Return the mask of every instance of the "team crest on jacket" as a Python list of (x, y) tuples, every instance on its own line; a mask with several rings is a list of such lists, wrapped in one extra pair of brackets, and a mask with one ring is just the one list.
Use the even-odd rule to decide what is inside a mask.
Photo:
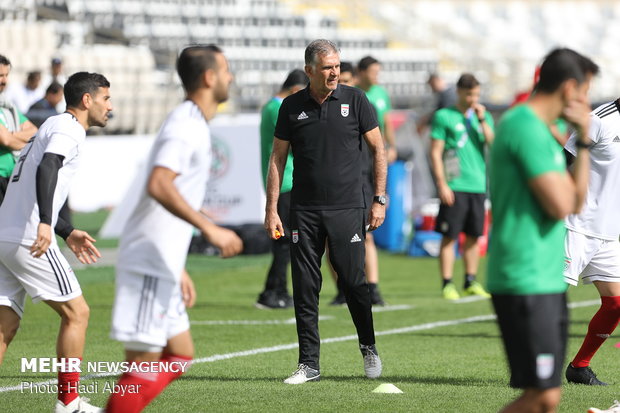
[(349, 114), (349, 104), (341, 104), (341, 114), (343, 117), (347, 117)]
[(299, 238), (298, 231), (299, 230), (292, 230), (292, 241), (293, 243), (297, 243)]

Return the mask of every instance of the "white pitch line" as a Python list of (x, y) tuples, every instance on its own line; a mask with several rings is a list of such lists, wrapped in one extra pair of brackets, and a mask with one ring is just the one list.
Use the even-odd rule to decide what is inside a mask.
[(478, 295), (473, 295), (475, 296), (470, 296), (458, 299), (453, 301), (453, 303), (458, 304), (468, 303), (485, 300), (487, 300), (490, 298), (480, 296)]
[[(289, 318), (291, 319), (279, 320), (202, 320), (190, 321), (190, 324), (195, 325), (286, 325), (295, 324), (296, 322), (295, 318)], [(373, 307), (372, 310), (374, 313), (407, 310), (415, 308), (413, 305), (392, 305), (391, 306), (377, 307)], [(319, 320), (321, 321), (334, 319), (336, 317), (329, 315), (320, 315)]]
[(600, 299), (595, 299), (597, 300), (592, 300), (579, 302), (571, 303), (568, 304), (568, 307), (572, 309), (573, 308), (587, 307), (589, 306), (598, 305), (602, 304)]
[[(195, 325), (288, 325), (297, 323), (295, 317), (283, 320), (214, 320), (194, 321), (190, 321), (190, 324)], [(336, 317), (328, 315), (323, 316), (318, 316), (320, 321), (333, 319)]]
[(405, 310), (407, 310), (415, 308), (415, 306), (409, 305), (387, 305), (389, 306), (377, 307), (372, 307), (372, 313), (387, 312)]
[[(422, 324), (406, 327), (375, 332), (375, 336), (382, 336), (407, 333), (444, 327), (477, 322), (493, 320), (497, 317), (493, 314), (488, 314), (453, 320), (447, 320)], [(237, 352), (221, 354), (195, 359), (192, 364), (207, 363), (237, 358), (294, 349), (298, 347), (298, 342), (274, 346), (258, 348)], [(358, 340), (357, 335), (346, 335), (348, 336), (334, 337), (321, 340), (321, 344)], [(586, 307), (600, 304), (600, 300), (589, 300), (580, 302), (570, 303), (567, 307), (572, 308)], [(111, 372), (86, 375), (81, 380), (93, 379), (118, 375), (115, 373)], [(9, 387), (0, 387), (0, 393), (5, 392), (16, 391), (23, 390), (21, 385)], [(30, 386), (42, 386), (50, 384), (56, 384), (57, 380), (53, 379), (36, 383), (29, 383)]]

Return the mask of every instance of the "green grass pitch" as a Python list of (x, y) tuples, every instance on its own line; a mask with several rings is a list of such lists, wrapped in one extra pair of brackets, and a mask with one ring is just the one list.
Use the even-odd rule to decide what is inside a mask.
[[(362, 360), (355, 340), (345, 338), (355, 333), (347, 309), (328, 305), (335, 292), (331, 278), (325, 273), (320, 310), (320, 330), (322, 339), (331, 339), (321, 347), (321, 382), (295, 386), (285, 385), (281, 381), (295, 369), (297, 357), (297, 348), (278, 350), (277, 346), (297, 343), (292, 310), (258, 310), (252, 306), (262, 288), (270, 256), (241, 257), (225, 260), (212, 257), (190, 256), (188, 266), (198, 289), (198, 303), (189, 311), (198, 362), (179, 380), (175, 382), (146, 409), (150, 412), (496, 412), (519, 393), (508, 387), (508, 374), (503, 351), (489, 300), (482, 300), (457, 304), (444, 301), (440, 296), (436, 259), (421, 259), (380, 253), (381, 289), (392, 310), (374, 314), (378, 348), (384, 363), (383, 376), (377, 380), (364, 379)], [(21, 373), (19, 364), (22, 357), (53, 357), (58, 323), (58, 317), (44, 304), (33, 305), (29, 301), (21, 327), (0, 368), (0, 412), (43, 412), (52, 410), (55, 394), (5, 389), (26, 382), (38, 382), (56, 378), (53, 373)], [(120, 361), (123, 353), (121, 346), (108, 338), (114, 287), (114, 270), (111, 266), (76, 270), (92, 312), (84, 361)], [(593, 360), (593, 367), (601, 379), (614, 383), (608, 387), (594, 388), (572, 385), (564, 385), (560, 412), (584, 412), (591, 406), (606, 408), (618, 397), (618, 359), (617, 338), (611, 337)], [(569, 357), (575, 354), (596, 307), (597, 294), (592, 286), (569, 289), (570, 302), (587, 304), (571, 310)], [(108, 395), (103, 389), (115, 380), (113, 376), (86, 379), (82, 383), (98, 390), (86, 395), (94, 405), (104, 405)], [(391, 383), (402, 390), (403, 394), (376, 394), (371, 391), (381, 383)], [(462, 270), (458, 263), (456, 281), (460, 285)], [(483, 316), (480, 321), (464, 322), (474, 316)], [(484, 278), (485, 263), (483, 259), (480, 279)], [(230, 320), (249, 321), (245, 324), (235, 324)]]

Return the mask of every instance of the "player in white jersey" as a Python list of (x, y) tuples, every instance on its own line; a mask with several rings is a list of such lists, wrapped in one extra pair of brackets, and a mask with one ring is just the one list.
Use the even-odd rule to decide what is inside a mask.
[[(579, 214), (568, 216), (565, 221), (567, 232), (565, 244), (565, 264), (564, 279), (568, 283), (576, 286), (580, 278), (584, 284), (594, 283), (601, 297), (601, 306), (590, 322), (586, 336), (580, 349), (566, 370), (566, 377), (569, 382), (591, 385), (606, 385), (599, 380), (589, 366), (591, 359), (598, 349), (614, 330), (620, 320), (620, 221), (618, 214), (620, 207), (620, 99), (600, 106), (591, 112), (590, 133), (592, 144), (590, 151), (591, 160), (589, 186), (584, 207)], [(576, 154), (578, 145), (573, 134), (564, 147), (572, 156)]]
[(234, 232), (217, 226), (199, 212), (204, 199), (211, 162), (211, 143), (208, 122), (215, 114), (218, 105), (228, 99), (228, 91), (232, 78), (226, 58), (217, 46), (190, 46), (182, 51), (177, 61), (177, 69), (187, 95), (186, 100), (171, 112), (161, 128), (152, 148), (147, 165), (148, 177), (142, 189), (140, 200), (127, 222), (120, 241), (116, 280), (116, 290), (111, 337), (124, 343), (127, 361), (134, 363), (158, 361), (174, 368), (167, 372), (127, 372), (120, 377), (118, 385), (139, 389), (136, 393), (113, 393), (106, 407), (106, 413), (129, 413), (141, 411), (171, 382), (187, 370), (195, 354), (185, 307), (191, 307), (195, 299), (193, 283), (184, 269), (188, 249), (194, 227), (198, 228), (211, 243), (220, 249), (223, 258), (235, 255), (242, 251), (242, 241)]
[[(0, 361), (19, 327), (27, 293), (34, 302), (43, 301), (59, 314), (61, 321), (57, 344), (57, 358), (67, 360), (66, 368), (82, 357), (89, 314), (89, 309), (74, 273), (58, 248), (54, 231), (65, 239), (67, 244), (82, 263), (92, 263), (100, 256), (89, 234), (73, 228), (57, 216), (66, 199), (71, 181), (80, 161), (80, 147), (86, 136), (86, 129), (92, 126), (105, 126), (112, 108), (109, 91), (110, 84), (104, 76), (94, 73), (79, 72), (70, 77), (64, 89), (68, 111), (48, 119), (23, 150), (13, 171), (4, 200), (0, 209)], [(56, 412), (95, 412), (100, 411), (78, 395), (79, 370), (58, 371), (58, 400), (55, 407)]]

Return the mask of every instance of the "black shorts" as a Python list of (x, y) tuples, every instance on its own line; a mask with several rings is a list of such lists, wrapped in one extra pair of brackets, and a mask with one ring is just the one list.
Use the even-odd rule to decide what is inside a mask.
[(483, 234), (485, 209), (484, 203), (486, 195), (482, 193), (454, 192), (455, 201), (452, 207), (441, 203), (436, 221), (435, 231), (453, 239), (457, 239), (459, 234), (463, 232), (467, 235), (473, 237), (479, 237)]
[(1, 204), (6, 193), (9, 181), (9, 178), (7, 177), (0, 177), (0, 204)]
[(566, 351), (568, 320), (568, 313), (565, 293), (560, 294), (520, 295), (493, 295), (492, 299), (506, 352), (511, 373), (510, 386), (517, 388), (534, 388), (542, 390), (561, 386), (564, 359)]

